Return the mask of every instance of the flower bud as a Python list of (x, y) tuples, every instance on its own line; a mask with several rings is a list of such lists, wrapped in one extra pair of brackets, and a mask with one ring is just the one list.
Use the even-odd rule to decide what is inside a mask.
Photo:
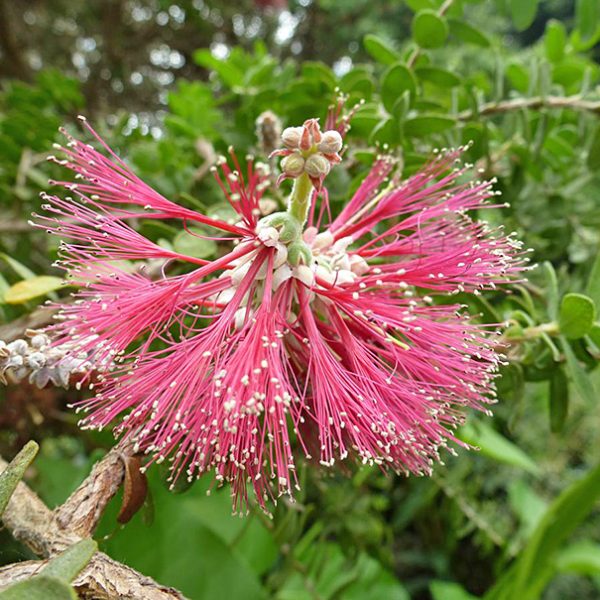
[(293, 277), (297, 279), (301, 282), (308, 287), (314, 286), (315, 280), (315, 276), (311, 268), (304, 264), (301, 264), (293, 268)]
[(330, 170), (330, 163), (326, 157), (321, 154), (312, 154), (306, 161), (304, 168), (305, 172), (311, 177), (318, 178), (326, 176)]
[(298, 154), (290, 154), (283, 159), (281, 163), (281, 167), (283, 172), (288, 176), (293, 177), (297, 177), (302, 174), (304, 170), (305, 162), (304, 158)]
[(333, 154), (337, 153), (341, 150), (343, 145), (343, 141), (341, 136), (336, 130), (330, 130), (323, 133), (322, 138), (318, 146), (319, 151), (325, 154)]
[(257, 234), (258, 239), (267, 247), (274, 247), (278, 243), (279, 239), (279, 232), (276, 228), (271, 226), (267, 226), (260, 229)]
[(256, 134), (263, 152), (268, 155), (277, 148), (281, 137), (281, 122), (277, 115), (271, 111), (267, 110), (260, 114), (256, 121)]
[(285, 147), (292, 149), (298, 148), (299, 146), (303, 131), (303, 127), (289, 127), (284, 129), (281, 137), (283, 143)]

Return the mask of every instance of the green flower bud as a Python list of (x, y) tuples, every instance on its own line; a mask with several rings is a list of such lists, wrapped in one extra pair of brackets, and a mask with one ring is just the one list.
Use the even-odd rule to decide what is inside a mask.
[(311, 177), (318, 178), (326, 176), (329, 172), (331, 167), (329, 160), (321, 154), (317, 153), (308, 157), (304, 166), (304, 171)]
[(294, 153), (287, 156), (282, 160), (281, 165), (282, 171), (287, 175), (291, 177), (297, 177), (301, 175), (304, 171), (305, 161), (303, 157), (298, 154)]

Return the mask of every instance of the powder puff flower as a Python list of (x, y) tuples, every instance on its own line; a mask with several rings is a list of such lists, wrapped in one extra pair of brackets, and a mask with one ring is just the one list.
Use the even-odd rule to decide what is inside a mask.
[[(493, 379), (500, 360), (490, 330), (476, 324), (445, 297), (460, 292), (475, 293), (509, 281), (527, 262), (516, 240), (467, 216), (494, 195), (491, 182), (468, 180), (468, 169), (457, 165), (460, 150), (441, 153), (408, 180), (399, 180), (392, 157), (381, 156), (339, 214), (325, 222), (329, 207), (323, 181), (332, 165), (338, 162), (347, 123), (333, 115), (322, 133), (317, 119), (283, 132), (283, 176), (294, 179), (287, 209), (261, 218), (259, 203), (271, 180), (264, 164), (220, 158), (215, 177), (238, 218), (229, 222), (179, 206), (148, 186), (85, 124), (104, 152), (70, 137), (59, 162), (74, 172), (77, 183), (55, 181), (71, 194), (65, 198), (45, 195), (45, 216), (37, 216), (36, 225), (62, 237), (60, 264), (79, 288), (74, 303), (64, 305), (58, 321), (46, 332), (95, 364), (113, 365), (96, 376), (94, 396), (82, 401), (78, 408), (86, 413), (81, 426), (100, 429), (111, 426), (148, 456), (148, 463), (169, 461), (172, 481), (182, 476), (192, 480), (211, 470), (219, 482), (230, 482), (235, 507), (245, 508), (253, 491), (260, 506), (298, 488), (296, 461), (299, 453), (328, 467), (348, 457), (403, 473), (429, 474), (442, 449), (457, 441), (453, 433), (467, 407), (482, 410), (494, 399)], [(218, 243), (220, 257), (207, 261), (164, 248), (139, 234), (130, 223), (140, 219), (170, 220), (195, 236), (201, 228)], [(122, 261), (165, 261), (159, 278), (125, 268)]]

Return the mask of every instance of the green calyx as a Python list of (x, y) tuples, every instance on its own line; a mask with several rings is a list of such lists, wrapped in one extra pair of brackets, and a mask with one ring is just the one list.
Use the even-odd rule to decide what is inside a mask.
[(313, 258), (312, 252), (308, 245), (303, 240), (299, 239), (288, 246), (288, 261), (293, 266), (297, 266), (301, 264), (310, 265), (312, 264)]
[(286, 243), (292, 242), (300, 237), (302, 233), (302, 224), (293, 216), (287, 212), (277, 212), (262, 219), (260, 224), (266, 227), (275, 227), (279, 232), (279, 238), (281, 242)]

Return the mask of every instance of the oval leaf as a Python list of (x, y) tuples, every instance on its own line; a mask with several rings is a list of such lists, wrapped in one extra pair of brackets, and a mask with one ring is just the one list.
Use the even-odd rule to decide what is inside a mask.
[(491, 44), (489, 39), (479, 30), (473, 27), (467, 23), (459, 19), (449, 18), (448, 21), (450, 34), (463, 42), (483, 47), (489, 47)]
[(13, 285), (5, 292), (4, 301), (8, 304), (21, 304), (29, 301), (35, 298), (46, 295), (62, 287), (64, 280), (58, 277), (50, 276), (35, 276), (35, 277), (21, 281)]
[(509, 0), (509, 8), (513, 22), (517, 30), (523, 31), (529, 28), (533, 22), (537, 13), (538, 4), (538, 0)]
[(412, 35), (417, 44), (423, 48), (439, 48), (444, 44), (448, 36), (449, 30), (448, 26), (445, 20), (432, 10), (427, 9), (419, 12), (415, 15), (412, 24)]
[(582, 337), (590, 332), (593, 326), (596, 315), (594, 303), (590, 298), (584, 295), (575, 293), (569, 293), (564, 296), (560, 306), (559, 317), (559, 327), (561, 334), (570, 339), (577, 339)]
[(416, 81), (412, 72), (404, 64), (396, 64), (386, 71), (382, 79), (381, 90), (381, 97), (383, 105), (390, 114), (393, 110), (395, 104), (405, 91), (408, 91), (411, 96), (414, 96), (416, 89)]
[(392, 65), (400, 59), (400, 54), (388, 43), (383, 40), (379, 37), (373, 34), (367, 34), (363, 40), (364, 47), (368, 54), (378, 62), (385, 65)]
[(418, 137), (422, 137), (431, 134), (439, 133), (447, 130), (455, 125), (455, 120), (452, 118), (444, 115), (430, 114), (428, 115), (423, 115), (407, 119), (404, 125), (404, 132), (407, 136)]
[(565, 25), (561, 22), (553, 19), (547, 22), (544, 42), (546, 55), (549, 60), (554, 63), (560, 62), (564, 56), (565, 52), (565, 48), (567, 43)]
[(458, 76), (451, 72), (437, 67), (423, 67), (416, 69), (416, 74), (421, 80), (430, 82), (441, 87), (447, 87), (449, 88), (457, 86), (461, 83), (461, 79)]
[(595, 34), (598, 27), (599, 17), (600, 17), (598, 0), (577, 0), (575, 12), (576, 26), (582, 41), (584, 42), (590, 39)]

